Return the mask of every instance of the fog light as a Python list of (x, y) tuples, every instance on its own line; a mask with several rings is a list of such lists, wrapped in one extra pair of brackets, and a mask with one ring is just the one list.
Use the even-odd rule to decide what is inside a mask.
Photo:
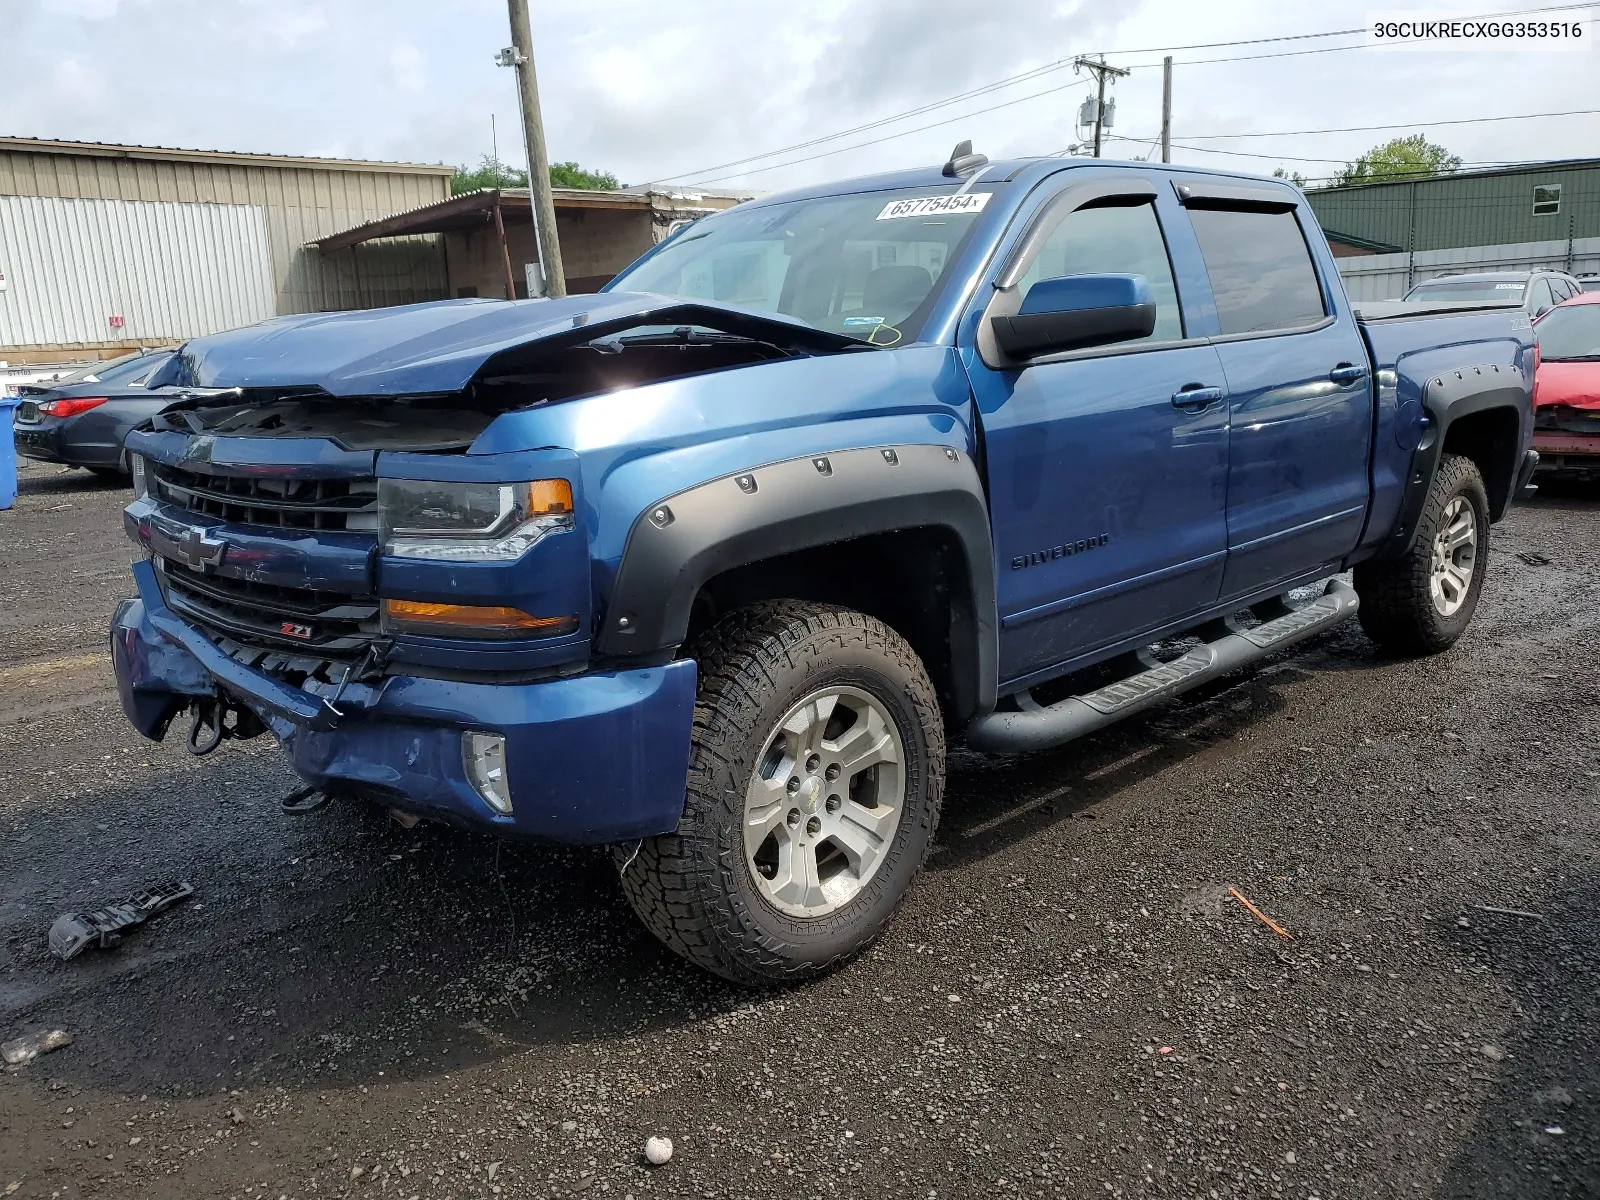
[(497, 812), (508, 816), (512, 811), (512, 803), (506, 770), (505, 739), (500, 734), (470, 731), (463, 734), (462, 748), (464, 768), (476, 791)]

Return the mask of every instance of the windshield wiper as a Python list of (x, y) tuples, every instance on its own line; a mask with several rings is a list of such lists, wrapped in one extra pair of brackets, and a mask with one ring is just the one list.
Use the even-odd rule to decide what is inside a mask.
[(1541, 362), (1549, 363), (1556, 362), (1593, 362), (1600, 361), (1600, 353), (1555, 357), (1541, 354)]
[(648, 333), (619, 336), (605, 340), (620, 346), (652, 344), (672, 345), (713, 344), (737, 343), (767, 345), (773, 344), (764, 340), (744, 335), (715, 331), (679, 327), (668, 333)]

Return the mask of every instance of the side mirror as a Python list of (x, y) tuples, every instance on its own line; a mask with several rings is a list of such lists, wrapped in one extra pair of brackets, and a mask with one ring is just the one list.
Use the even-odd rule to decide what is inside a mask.
[(1147, 337), (1154, 331), (1157, 309), (1146, 277), (1138, 274), (1080, 274), (1040, 280), (1031, 285), (1015, 315), (991, 317), (991, 327), (996, 344), (1009, 358), (1022, 359), (1046, 353), (1085, 348)]

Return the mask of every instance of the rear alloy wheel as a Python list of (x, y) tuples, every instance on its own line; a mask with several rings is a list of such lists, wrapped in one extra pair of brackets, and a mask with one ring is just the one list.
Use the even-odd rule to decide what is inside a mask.
[(1402, 655), (1432, 654), (1451, 646), (1471, 622), (1482, 587), (1488, 550), (1489, 510), (1486, 490), (1477, 464), (1462, 455), (1443, 455), (1429, 490), (1411, 546), (1402, 554), (1356, 565), (1353, 582), (1360, 597), (1359, 620), (1369, 636), (1387, 650)]
[(944, 733), (937, 696), (920, 659), (901, 637), (875, 618), (843, 607), (777, 600), (738, 610), (709, 631), (694, 648), (700, 676), (684, 814), (677, 832), (615, 848), (624, 893), (643, 922), (676, 953), (725, 978), (754, 986), (792, 982), (820, 974), (857, 953), (877, 937), (907, 892), (931, 845), (943, 793)]
[(1430, 568), (1430, 596), (1438, 613), (1445, 618), (1453, 617), (1468, 600), (1475, 568), (1478, 539), (1475, 513), (1465, 496), (1458, 495), (1451, 499), (1443, 511), (1440, 528), (1433, 538)]

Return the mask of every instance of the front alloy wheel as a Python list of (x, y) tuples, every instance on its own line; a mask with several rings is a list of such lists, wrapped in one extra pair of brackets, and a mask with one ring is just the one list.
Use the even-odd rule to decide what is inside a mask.
[(857, 687), (839, 686), (820, 689), (796, 705), (770, 733), (746, 793), (744, 841), (747, 862), (759, 892), (780, 911), (799, 917), (821, 917), (849, 903), (877, 872), (898, 827), (903, 806), (903, 743), (893, 721), (869, 694)]
[(821, 973), (857, 954), (877, 937), (907, 892), (931, 845), (943, 794), (944, 732), (938, 699), (923, 664), (905, 640), (873, 616), (832, 605), (785, 600), (758, 603), (734, 612), (701, 637), (694, 648), (700, 678), (683, 817), (676, 832), (615, 848), (624, 893), (643, 922), (676, 953), (725, 978), (753, 985), (795, 982)]

